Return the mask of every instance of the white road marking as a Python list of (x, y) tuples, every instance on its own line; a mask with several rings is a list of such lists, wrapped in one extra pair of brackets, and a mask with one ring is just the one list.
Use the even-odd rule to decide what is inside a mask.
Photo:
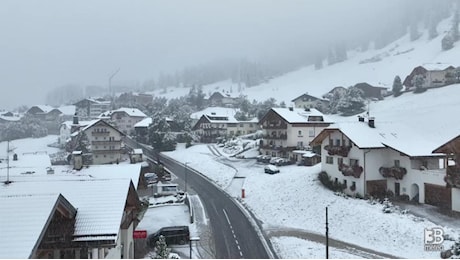
[(235, 234), (231, 223), (228, 217), (227, 213), (225, 209), (223, 209), (224, 214), (229, 225), (233, 236), (235, 240), (240, 256), (243, 257), (243, 255), (238, 241)]

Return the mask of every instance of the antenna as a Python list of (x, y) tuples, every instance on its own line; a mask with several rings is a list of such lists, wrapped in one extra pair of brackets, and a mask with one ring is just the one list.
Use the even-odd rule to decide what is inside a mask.
[(7, 144), (7, 159), (6, 157), (7, 165), (7, 180), (3, 183), (8, 184), (12, 183), (11, 182), (9, 179), (9, 168), (10, 170), (9, 161), (9, 154), (10, 150), (9, 145), (10, 141), (8, 139)]

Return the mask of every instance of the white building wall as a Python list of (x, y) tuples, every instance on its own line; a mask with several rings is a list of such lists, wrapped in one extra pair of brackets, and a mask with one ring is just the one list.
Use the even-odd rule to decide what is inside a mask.
[(460, 212), (460, 188), (452, 188), (452, 210), (455, 211)]
[[(87, 136), (91, 144), (91, 149), (93, 153), (93, 164), (104, 164), (116, 162), (121, 160), (121, 153), (119, 150), (121, 149), (121, 134), (117, 131), (111, 127), (99, 126), (93, 126), (86, 130)], [(103, 128), (110, 132), (106, 135), (93, 134), (92, 132), (97, 128)], [(114, 137), (114, 141), (120, 141), (115, 143), (107, 144), (96, 144), (91, 143), (94, 141), (109, 141), (110, 137)], [(102, 152), (102, 150), (110, 150), (110, 146), (114, 146), (112, 150), (117, 150), (120, 152), (114, 153), (116, 152)], [(99, 153), (96, 151), (101, 151)]]

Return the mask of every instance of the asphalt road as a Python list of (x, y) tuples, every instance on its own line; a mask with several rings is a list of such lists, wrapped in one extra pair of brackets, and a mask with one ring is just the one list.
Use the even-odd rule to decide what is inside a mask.
[(211, 227), (214, 240), (216, 254), (215, 258), (223, 259), (228, 258), (262, 258), (267, 259), (269, 257), (259, 237), (247, 217), (235, 203), (231, 197), (211, 183), (199, 173), (189, 168), (185, 170), (184, 165), (178, 163), (166, 157), (161, 156), (161, 162), (172, 172), (178, 177), (184, 180), (187, 173), (187, 185), (195, 191), (202, 199)]
[(214, 240), (215, 258), (224, 259), (231, 258), (236, 259), (240, 258), (259, 259), (268, 259), (269, 256), (258, 235), (251, 223), (243, 212), (235, 203), (233, 199), (223, 191), (216, 187), (211, 182), (198, 172), (190, 168), (185, 169), (185, 166), (161, 154), (159, 158), (156, 152), (149, 148), (141, 145), (129, 138), (125, 138), (124, 142), (131, 148), (143, 148), (144, 155), (154, 160), (160, 159), (161, 163), (175, 175), (185, 181), (186, 177), (188, 187), (194, 190), (202, 200), (204, 206), (211, 226), (212, 236)]

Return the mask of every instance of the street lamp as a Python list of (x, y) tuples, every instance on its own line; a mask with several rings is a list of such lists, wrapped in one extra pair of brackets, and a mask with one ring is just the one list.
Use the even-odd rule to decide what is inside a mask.
[(192, 241), (199, 241), (200, 239), (200, 237), (190, 237), (189, 241), (190, 249), (190, 259), (192, 259)]
[(187, 164), (189, 164), (189, 162), (185, 162), (184, 165), (185, 165), (184, 170), (185, 187), (185, 194), (187, 191)]

